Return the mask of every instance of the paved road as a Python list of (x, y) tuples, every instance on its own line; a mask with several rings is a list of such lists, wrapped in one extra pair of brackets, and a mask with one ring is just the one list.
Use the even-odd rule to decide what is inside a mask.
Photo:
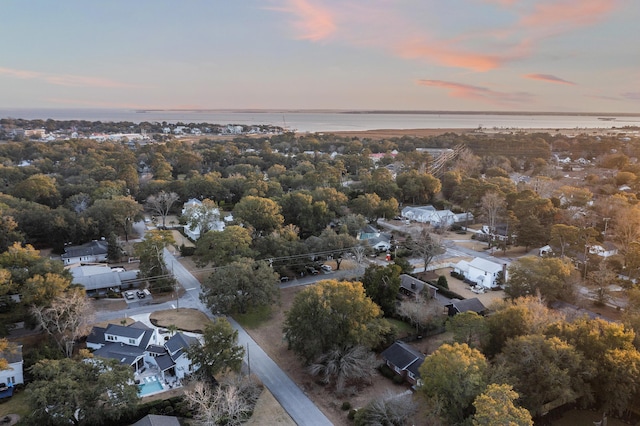
[[(330, 421), (286, 374), (260, 347), (238, 323), (231, 318), (227, 318), (238, 332), (238, 342), (246, 348), (245, 363), (260, 379), (296, 423), (301, 426), (320, 426), (331, 425)], [(165, 249), (164, 254), (165, 262), (172, 270), (175, 277), (184, 288), (185, 293), (178, 302), (174, 301), (144, 306), (131, 306), (127, 309), (121, 311), (107, 312), (98, 312), (95, 317), (99, 322), (121, 318), (126, 315), (134, 315), (153, 312), (159, 310), (176, 308), (179, 303), (179, 308), (193, 308), (201, 311), (211, 318), (215, 317), (200, 300), (201, 286), (197, 279), (181, 264), (177, 261), (171, 252)]]

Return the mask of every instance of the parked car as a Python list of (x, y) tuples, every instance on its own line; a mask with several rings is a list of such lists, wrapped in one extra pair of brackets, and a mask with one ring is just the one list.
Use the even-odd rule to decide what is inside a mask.
[(323, 265), (320, 267), (323, 271), (327, 272), (331, 272), (332, 271), (332, 267), (329, 265)]
[(136, 293), (137, 297), (143, 299), (141, 298), (145, 298), (145, 296), (146, 296), (144, 291), (140, 290), (139, 289)]
[(281, 276), (280, 278), (280, 282), (288, 282), (290, 278), (287, 276)]
[(314, 268), (310, 267), (307, 268), (308, 273), (312, 275), (316, 275), (319, 274), (319, 271)]
[(124, 294), (126, 299), (130, 300), (134, 300), (135, 298), (135, 296), (133, 292), (131, 291), (126, 291)]

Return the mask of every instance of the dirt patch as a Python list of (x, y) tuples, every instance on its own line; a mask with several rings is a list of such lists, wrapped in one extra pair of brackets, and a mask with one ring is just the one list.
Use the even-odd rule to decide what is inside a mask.
[(153, 312), (150, 316), (150, 322), (157, 327), (167, 328), (172, 325), (176, 326), (179, 330), (197, 333), (202, 333), (206, 325), (211, 323), (211, 320), (203, 313), (196, 309), (182, 308), (180, 309), (173, 309)]
[(249, 421), (245, 423), (245, 425), (252, 426), (258, 426), (266, 424), (273, 425), (292, 426), (296, 426), (296, 424), (269, 391), (265, 388), (264, 388), (254, 409), (253, 415)]

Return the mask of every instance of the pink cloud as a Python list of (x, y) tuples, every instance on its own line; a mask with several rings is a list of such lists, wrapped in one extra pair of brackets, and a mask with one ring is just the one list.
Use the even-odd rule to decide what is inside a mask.
[(314, 41), (318, 41), (329, 38), (335, 32), (337, 28), (334, 15), (328, 8), (313, 4), (307, 0), (287, 0), (287, 6), (273, 9), (292, 14), (295, 18), (293, 24), (298, 34), (299, 39)]
[(605, 15), (613, 10), (617, 7), (617, 0), (553, 0), (555, 1), (541, 2), (535, 5), (531, 13), (522, 17), (520, 24), (530, 28), (560, 27), (564, 30), (576, 27), (590, 25), (602, 19)]
[(456, 50), (455, 47), (437, 47), (435, 44), (415, 42), (408, 42), (397, 47), (396, 52), (399, 56), (411, 59), (415, 59), (419, 58), (429, 60), (443, 65), (468, 69), (475, 71), (487, 71), (498, 68), (503, 63), (505, 59), (497, 55), (492, 55)]
[(138, 86), (103, 78), (82, 76), (66, 74), (51, 74), (34, 71), (13, 69), (4, 67), (0, 67), (0, 75), (4, 75), (15, 78), (44, 81), (54, 85), (64, 86), (79, 87), (117, 88), (133, 88)]
[(523, 76), (524, 78), (542, 81), (559, 84), (572, 85), (576, 85), (576, 83), (571, 82), (555, 76), (548, 74), (528, 74)]
[(483, 101), (495, 104), (501, 105), (517, 103), (523, 103), (531, 101), (532, 96), (528, 93), (524, 92), (517, 92), (511, 93), (495, 91), (485, 87), (469, 85), (465, 84), (440, 80), (419, 80), (417, 83), (424, 86), (448, 89), (451, 97)]

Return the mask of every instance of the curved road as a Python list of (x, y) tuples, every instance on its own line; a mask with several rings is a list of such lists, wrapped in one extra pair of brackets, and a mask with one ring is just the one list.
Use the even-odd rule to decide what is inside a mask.
[[(287, 375), (262, 349), (234, 319), (228, 318), (233, 327), (238, 331), (238, 343), (246, 348), (245, 362), (252, 373), (255, 373), (296, 423), (301, 426), (323, 426), (332, 424), (329, 420)], [(200, 300), (201, 287), (199, 282), (183, 265), (178, 262), (170, 251), (165, 248), (164, 253), (165, 262), (172, 270), (175, 277), (185, 290), (185, 294), (178, 301), (180, 307), (198, 309), (211, 318), (215, 317)], [(176, 302), (172, 301), (159, 304), (135, 307), (131, 307), (125, 310), (110, 312), (96, 312), (96, 320), (105, 321), (121, 318), (125, 315), (135, 315), (159, 310), (176, 308)]]

